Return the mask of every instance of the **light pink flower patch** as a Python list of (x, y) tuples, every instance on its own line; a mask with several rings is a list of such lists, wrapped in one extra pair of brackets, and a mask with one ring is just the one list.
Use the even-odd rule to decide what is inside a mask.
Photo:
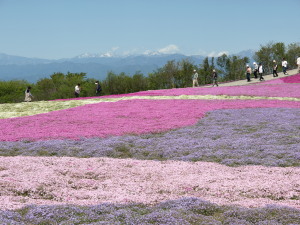
[(204, 116), (206, 112), (218, 109), (264, 108), (273, 107), (296, 108), (300, 108), (300, 102), (271, 100), (131, 100), (129, 101), (105, 102), (81, 106), (64, 110), (56, 111), (32, 116), (6, 119), (0, 120), (0, 141), (37, 140), (60, 139), (78, 139), (82, 137), (104, 137), (117, 135), (134, 134), (142, 134), (154, 132), (160, 132), (178, 128), (195, 124), (198, 120)]
[(300, 168), (283, 168), (256, 166), (244, 166), (236, 168), (219, 165), (215, 163), (199, 162), (165, 161), (165, 162), (125, 159), (93, 158), (85, 159), (62, 157), (64, 158), (50, 157), (0, 157), (1, 164), (0, 177), (0, 209), (17, 209), (29, 204), (46, 205), (66, 204), (85, 205), (93, 205), (107, 202), (114, 203), (122, 203), (135, 202), (149, 204), (154, 204), (162, 201), (176, 199), (184, 197), (198, 197), (222, 205), (239, 205), (245, 207), (262, 207), (268, 204), (275, 204), (293, 207), (300, 209), (299, 191), (300, 183)]

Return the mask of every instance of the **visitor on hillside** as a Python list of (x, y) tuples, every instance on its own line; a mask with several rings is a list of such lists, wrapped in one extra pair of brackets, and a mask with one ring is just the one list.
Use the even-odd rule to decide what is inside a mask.
[(263, 75), (264, 69), (263, 71), (263, 67), (261, 63), (259, 63), (258, 70), (259, 75), (259, 79), (260, 81), (264, 81)]
[(96, 88), (96, 96), (99, 96), (101, 91), (102, 91), (101, 85), (100, 85), (99, 81), (97, 81), (95, 82)]
[(79, 82), (75, 87), (75, 92), (74, 93), (76, 98), (79, 97), (81, 89), (80, 86)]
[(283, 58), (282, 63), (282, 68), (284, 75), (288, 75), (287, 70), (287, 66), (288, 64), (285, 58)]
[(251, 68), (248, 64), (247, 66), (246, 69), (247, 67), (246, 72), (246, 76), (247, 82), (250, 82), (251, 81), (250, 77), (252, 72)]
[(300, 56), (298, 56), (296, 62), (296, 63), (298, 67), (298, 73), (300, 73)]
[(199, 87), (198, 80), (198, 72), (197, 74), (196, 70), (194, 70), (193, 79), (193, 87), (197, 86), (198, 87)]
[(273, 59), (273, 77), (278, 77), (278, 73), (277, 72), (278, 66), (275, 59), (274, 61)]
[(33, 98), (33, 97), (30, 91), (31, 91), (31, 87), (29, 86), (28, 86), (25, 92), (25, 102), (31, 102)]
[(257, 79), (258, 77), (258, 66), (256, 62), (253, 62), (254, 68), (254, 73), (253, 71), (254, 75), (254, 78)]
[(217, 82), (218, 75), (215, 69), (213, 69), (212, 75), (213, 83), (212, 87), (214, 87), (216, 84), (217, 88), (219, 85), (218, 84), (218, 80)]

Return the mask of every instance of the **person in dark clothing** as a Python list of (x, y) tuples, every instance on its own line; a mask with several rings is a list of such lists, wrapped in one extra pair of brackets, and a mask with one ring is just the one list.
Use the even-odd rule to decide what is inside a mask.
[(273, 77), (278, 77), (278, 73), (277, 72), (278, 66), (275, 60), (273, 60), (274, 65), (273, 66)]
[(95, 83), (96, 87), (96, 96), (99, 96), (102, 90), (101, 86), (99, 82), (100, 81), (96, 81)]
[(218, 75), (215, 69), (213, 69), (212, 76), (213, 82), (213, 86), (212, 86), (213, 88), (216, 84), (217, 88), (219, 85), (218, 84), (218, 80), (217, 82)]
[(247, 65), (246, 74), (247, 81), (249, 82), (252, 80), (250, 79), (251, 73), (251, 69), (249, 65)]

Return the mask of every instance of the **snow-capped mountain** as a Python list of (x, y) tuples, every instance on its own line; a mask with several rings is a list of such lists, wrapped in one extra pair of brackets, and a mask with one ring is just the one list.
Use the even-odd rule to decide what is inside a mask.
[(110, 52), (106, 52), (106, 53), (99, 54), (91, 53), (84, 53), (73, 58), (75, 58), (79, 59), (84, 58), (97, 58), (110, 57), (108, 58), (112, 57), (116, 57), (115, 56), (114, 54)]

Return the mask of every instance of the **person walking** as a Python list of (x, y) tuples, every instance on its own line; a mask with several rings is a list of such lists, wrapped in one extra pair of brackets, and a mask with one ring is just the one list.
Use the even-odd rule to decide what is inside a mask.
[(30, 91), (31, 91), (31, 87), (29, 86), (28, 86), (25, 92), (25, 97), (24, 101), (27, 102), (31, 102), (33, 98), (33, 97)]
[(96, 88), (96, 96), (99, 96), (101, 91), (102, 91), (101, 85), (100, 85), (99, 81), (97, 81), (95, 82)]
[(248, 64), (247, 66), (246, 73), (247, 82), (250, 82), (251, 81), (250, 77), (252, 72), (251, 68)]
[(264, 69), (263, 71), (263, 67), (261, 63), (259, 63), (258, 70), (259, 75), (259, 79), (260, 81), (264, 81), (263, 75)]
[(298, 56), (296, 61), (298, 68), (298, 73), (300, 73), (300, 56)]
[(75, 87), (75, 92), (74, 93), (76, 98), (79, 97), (81, 89), (80, 86), (79, 82)]
[(253, 71), (254, 75), (254, 78), (257, 79), (258, 77), (258, 66), (256, 62), (253, 62), (254, 68), (254, 73)]
[(197, 74), (196, 70), (194, 70), (193, 79), (193, 87), (197, 86), (198, 87), (199, 87), (198, 80), (198, 72)]
[(282, 68), (284, 75), (288, 75), (287, 70), (287, 66), (288, 64), (285, 58), (283, 58), (282, 63)]
[(219, 85), (218, 84), (218, 80), (217, 82), (218, 75), (215, 69), (213, 69), (212, 75), (213, 83), (212, 87), (214, 87), (216, 84), (217, 88)]
[(278, 73), (277, 72), (278, 66), (275, 59), (274, 61), (273, 59), (273, 77), (278, 77)]

